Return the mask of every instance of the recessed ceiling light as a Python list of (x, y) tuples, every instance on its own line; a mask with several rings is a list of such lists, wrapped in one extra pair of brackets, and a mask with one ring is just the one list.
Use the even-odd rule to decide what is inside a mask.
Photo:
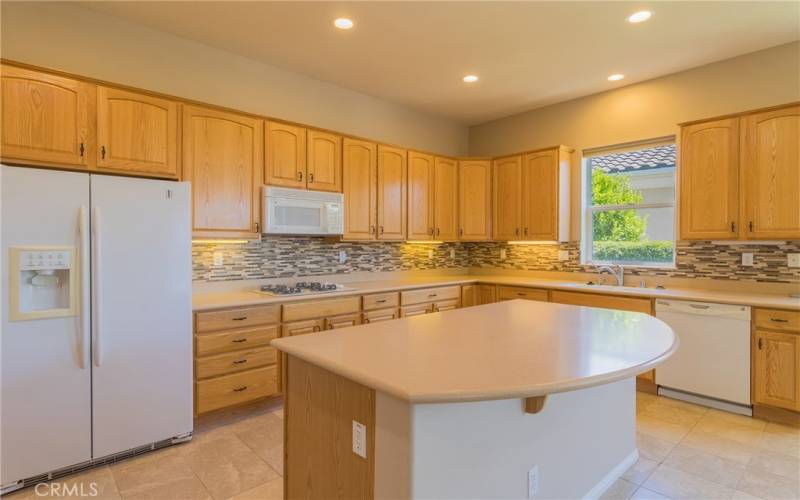
[(473, 83), (479, 80), (478, 76), (474, 75), (467, 75), (463, 77), (463, 82), (468, 83)]
[(340, 29), (345, 30), (351, 29), (354, 25), (354, 23), (351, 19), (345, 18), (336, 18), (333, 23), (336, 27)]
[(652, 12), (645, 10), (634, 13), (628, 17), (627, 21), (631, 23), (639, 23), (648, 20), (652, 16)]
[(623, 79), (625, 75), (621, 74), (617, 73), (618, 74), (614, 74), (610, 75), (607, 79), (610, 81), (618, 81)]

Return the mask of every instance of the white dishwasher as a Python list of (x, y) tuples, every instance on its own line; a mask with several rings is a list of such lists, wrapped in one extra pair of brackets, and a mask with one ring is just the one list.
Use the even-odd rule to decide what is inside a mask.
[(676, 352), (656, 369), (656, 380), (661, 394), (741, 413), (750, 414), (750, 307), (733, 305), (658, 299), (656, 303), (656, 316), (671, 327), (679, 339), (679, 346)]

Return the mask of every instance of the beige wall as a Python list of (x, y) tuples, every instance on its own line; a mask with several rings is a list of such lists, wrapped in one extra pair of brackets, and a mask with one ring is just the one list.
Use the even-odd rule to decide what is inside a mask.
[(446, 119), (429, 115), (325, 82), (263, 64), (223, 51), (73, 5), (31, 2), (1, 2), (0, 55), (6, 58), (220, 105), (339, 131), (390, 143), (450, 155), (467, 154), (468, 134), (467, 127)]
[(576, 148), (572, 180), (571, 239), (579, 240), (580, 222), (580, 150), (676, 134), (679, 130), (677, 123), (800, 100), (800, 41), (765, 50), (606, 92), (554, 105), (475, 126), (470, 129), (470, 154), (480, 156), (499, 155), (558, 144), (563, 144)]

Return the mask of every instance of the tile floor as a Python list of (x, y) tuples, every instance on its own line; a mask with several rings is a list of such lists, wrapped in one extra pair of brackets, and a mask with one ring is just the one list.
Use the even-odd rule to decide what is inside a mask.
[[(603, 496), (608, 499), (752, 499), (800, 499), (800, 429), (764, 422), (678, 401), (637, 392), (638, 443), (640, 458)], [(198, 423), (195, 436), (191, 442), (110, 465), (62, 480), (59, 484), (83, 486), (85, 491), (95, 482), (98, 493), (96, 499), (155, 499), (159, 500), (196, 499), (272, 500), (282, 498), (282, 410), (279, 400), (228, 413)], [(8, 500), (22, 500), (38, 498), (34, 489), (30, 488), (7, 496)], [(46, 490), (49, 496), (59, 496), (55, 490)]]

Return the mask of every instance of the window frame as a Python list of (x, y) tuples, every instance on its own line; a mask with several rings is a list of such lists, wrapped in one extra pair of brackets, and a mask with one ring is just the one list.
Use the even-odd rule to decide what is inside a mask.
[[(581, 201), (582, 203), (580, 259), (581, 265), (592, 266), (611, 265), (630, 266), (639, 268), (676, 269), (677, 249), (678, 223), (679, 216), (677, 211), (678, 183), (678, 161), (676, 156), (673, 178), (675, 196), (671, 202), (640, 203), (632, 204), (592, 205), (591, 200), (592, 173), (590, 165), (593, 157), (651, 148), (669, 144), (677, 144), (675, 135), (653, 139), (587, 150), (582, 151), (581, 167), (582, 171)], [(672, 234), (673, 248), (672, 261), (661, 263), (649, 261), (621, 261), (593, 260), (593, 229), (594, 213), (618, 210), (654, 209), (658, 208), (673, 208)]]

